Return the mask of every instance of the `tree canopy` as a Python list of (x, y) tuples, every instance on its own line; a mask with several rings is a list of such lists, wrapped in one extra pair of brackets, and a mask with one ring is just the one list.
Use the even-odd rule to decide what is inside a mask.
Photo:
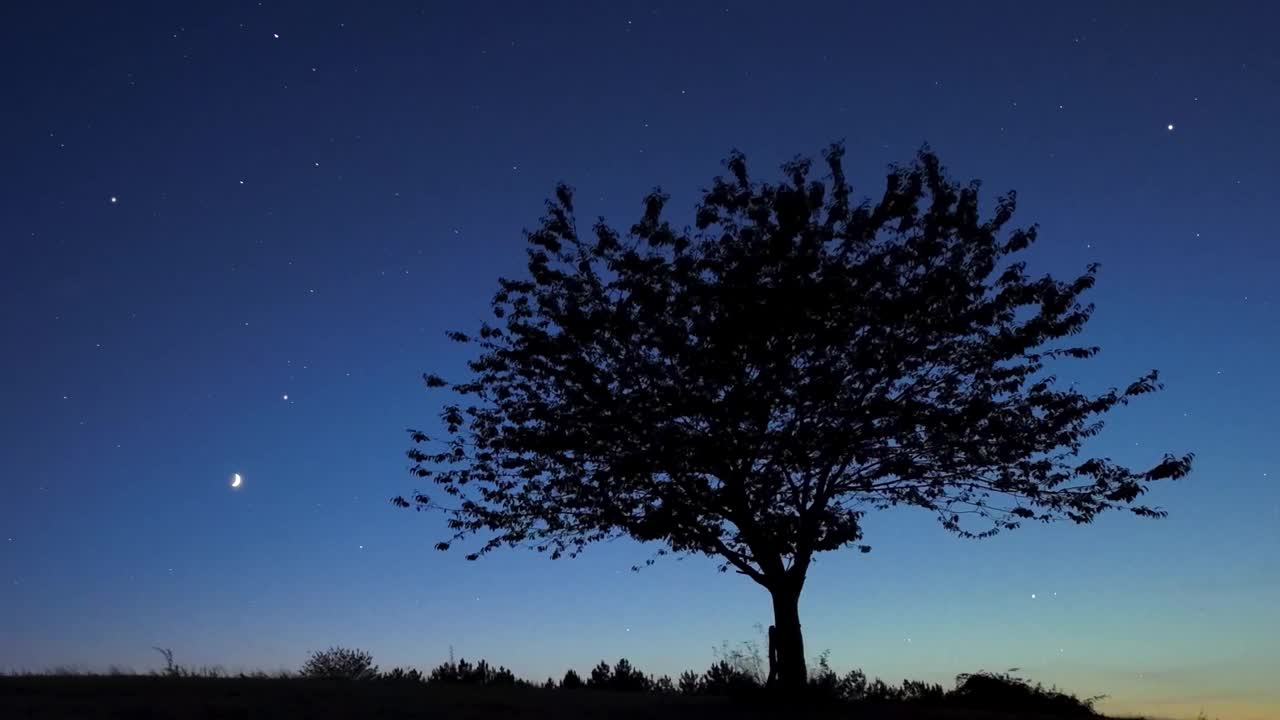
[(964, 537), (986, 537), (1029, 521), (1086, 523), (1113, 507), (1154, 518), (1165, 512), (1138, 502), (1150, 482), (1187, 475), (1191, 455), (1166, 455), (1150, 468), (1134, 469), (1083, 451), (1109, 411), (1160, 387), (1155, 370), (1105, 392), (1090, 395), (1058, 381), (1052, 370), (1058, 360), (1088, 360), (1099, 348), (1073, 342), (1094, 309), (1081, 298), (1095, 283), (1096, 264), (1065, 280), (1030, 274), (1016, 255), (1037, 240), (1037, 227), (1011, 228), (1016, 194), (1001, 195), (984, 218), (977, 184), (955, 184), (927, 147), (909, 164), (891, 169), (878, 200), (856, 200), (845, 174), (843, 147), (828, 148), (822, 177), (804, 158), (786, 163), (779, 182), (754, 181), (742, 153), (732, 153), (697, 205), (694, 227), (676, 228), (663, 215), (669, 198), (657, 189), (644, 199), (642, 216), (624, 235), (601, 219), (581, 233), (570, 187), (559, 185), (538, 228), (528, 233), (528, 276), (499, 279), (490, 322), (450, 338), (477, 347), (465, 379), (424, 375), (427, 386), (450, 388), (455, 397), (442, 407), (443, 437), (412, 431), (412, 472), (453, 498), (438, 504), (425, 491), (393, 499), (400, 507), (445, 508), (453, 535), (436, 547), (480, 535), (470, 559), (504, 546), (530, 546), (557, 558), (616, 535), (661, 543), (664, 551), (709, 555), (768, 588), (776, 598), (798, 596), (813, 555), (852, 545), (866, 551), (861, 522), (866, 512), (907, 504), (933, 513), (944, 528)]

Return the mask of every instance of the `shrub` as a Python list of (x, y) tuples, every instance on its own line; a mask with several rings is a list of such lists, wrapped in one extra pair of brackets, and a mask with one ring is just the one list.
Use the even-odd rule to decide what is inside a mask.
[(1102, 697), (1083, 699), (1059, 691), (1055, 688), (1045, 688), (1039, 683), (1033, 685), (1008, 673), (980, 672), (958, 675), (956, 688), (948, 694), (948, 700), (958, 705), (970, 708), (997, 708), (1010, 712), (1066, 716), (1089, 717), (1096, 716), (1093, 704)]
[(371, 654), (362, 650), (337, 647), (332, 647), (327, 650), (312, 653), (300, 671), (301, 677), (358, 680), (365, 680), (377, 677), (379, 669), (372, 662)]

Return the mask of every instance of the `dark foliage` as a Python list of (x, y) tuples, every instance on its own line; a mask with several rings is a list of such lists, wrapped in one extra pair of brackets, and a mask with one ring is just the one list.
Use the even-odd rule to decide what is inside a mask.
[(702, 693), (704, 687), (701, 675), (692, 671), (686, 670), (679, 677), (677, 683), (678, 692), (685, 695), (696, 695)]
[(607, 687), (612, 676), (612, 669), (606, 661), (601, 661), (598, 665), (593, 668), (585, 686), (595, 689), (603, 689)]
[(615, 691), (630, 692), (645, 692), (650, 690), (653, 682), (643, 673), (634, 667), (627, 659), (623, 658), (615, 664), (609, 682), (608, 688)]
[(1006, 711), (1031, 714), (1035, 713), (1068, 717), (1076, 716), (1087, 717), (1096, 715), (1093, 704), (1102, 697), (1081, 699), (1053, 688), (1045, 688), (1039, 684), (1033, 685), (1026, 681), (1006, 673), (979, 672), (957, 676), (956, 688), (947, 695), (948, 702), (958, 707), (975, 708), (999, 708)]
[(373, 664), (371, 654), (363, 650), (338, 647), (333, 647), (312, 653), (300, 671), (301, 677), (353, 680), (370, 680), (378, 677), (378, 667)]
[(421, 683), (426, 681), (426, 677), (416, 668), (402, 668), (398, 667), (382, 674), (381, 679), (388, 682), (405, 683)]
[[(396, 668), (382, 675), (382, 682), (350, 683), (351, 674), (305, 674), (295, 681), (287, 674), (272, 677), (264, 673), (234, 676), (214, 670), (159, 673), (149, 676), (114, 674), (97, 678), (129, 683), (151, 681), (149, 693), (187, 695), (218, 682), (216, 696), (226, 699), (230, 687), (266, 698), (263, 688), (273, 687), (291, 694), (300, 692), (309, 700), (294, 700), (294, 709), (309, 704), (316, 706), (307, 717), (325, 717), (333, 701), (357, 693), (376, 703), (392, 700), (402, 711), (382, 715), (371, 706), (363, 708), (369, 716), (404, 717), (421, 715), (421, 710), (407, 711), (430, 698), (465, 697), (471, 707), (478, 700), (505, 698), (493, 706), (508, 711), (516, 707), (508, 702), (550, 706), (532, 699), (537, 695), (568, 695), (541, 691), (557, 689), (553, 679), (540, 687), (511, 677), (510, 672), (482, 661), (473, 664), (462, 660), (443, 664), (431, 673), (431, 689), (423, 684), (423, 675), (414, 669)], [(855, 670), (842, 675), (831, 669), (824, 654), (815, 664), (804, 706), (827, 709), (811, 717), (933, 717), (957, 720), (964, 718), (1095, 718), (1094, 704), (1099, 697), (1084, 699), (1003, 673), (982, 672), (957, 676), (955, 688), (947, 691), (937, 684), (907, 680), (900, 685), (890, 685), (877, 678), (869, 682), (863, 672)], [(666, 676), (653, 681), (625, 660), (598, 665), (589, 684), (602, 692), (583, 694), (590, 703), (605, 702), (609, 696), (636, 698), (636, 716), (653, 717), (643, 711), (644, 696), (665, 695), (664, 712), (678, 710), (705, 711), (716, 708), (736, 709), (735, 718), (750, 709), (775, 718), (780, 711), (773, 696), (765, 694), (753, 675), (720, 658), (706, 673), (684, 672), (676, 683)], [(0, 676), (0, 681), (27, 681), (16, 689), (20, 696), (28, 697), (52, 681), (95, 681), (94, 676)], [(582, 686), (582, 681), (570, 670), (560, 684), (561, 690)], [(694, 696), (695, 705), (679, 706), (675, 695)], [(5, 697), (0, 692), (0, 716), (5, 717)], [(26, 713), (13, 717), (43, 717), (56, 715)], [(463, 691), (487, 693), (483, 695), (450, 695)], [(101, 717), (133, 717), (136, 713), (115, 714)], [(83, 711), (83, 704), (67, 706)], [(348, 661), (343, 667), (362, 665)], [(790, 705), (785, 715), (798, 708)]]
[(427, 387), (447, 387), (457, 396), (440, 413), (445, 433), (436, 447), (424, 432), (411, 431), (413, 474), (440, 487), (450, 502), (438, 505), (423, 491), (393, 499), (398, 506), (445, 509), (453, 536), (438, 548), (477, 534), (484, 537), (469, 559), (503, 546), (529, 546), (558, 558), (617, 535), (658, 542), (668, 551), (706, 554), (763, 585), (773, 594), (780, 680), (792, 688), (805, 682), (804, 653), (796, 604), (814, 554), (852, 546), (866, 552), (861, 525), (865, 512), (901, 505), (920, 507), (961, 537), (980, 538), (1030, 522), (1088, 522), (1112, 507), (1159, 518), (1165, 511), (1137, 503), (1150, 482), (1181, 477), (1190, 471), (1191, 455), (1169, 456), (1141, 471), (1082, 454), (1084, 442), (1101, 431), (1106, 413), (1160, 387), (1155, 371), (1097, 395), (1057, 382), (1053, 362), (1094, 357), (1099, 348), (1071, 343), (1092, 315), (1082, 296), (1095, 282), (1096, 265), (1074, 278), (1033, 277), (1016, 257), (1037, 238), (1037, 227), (1010, 229), (1016, 196), (997, 197), (990, 218), (980, 217), (978, 184), (954, 184), (929, 150), (889, 173), (879, 200), (857, 202), (844, 174), (841, 146), (825, 152), (826, 177), (818, 179), (805, 159), (787, 163), (778, 184), (752, 181), (743, 155), (733, 154), (696, 209), (696, 228), (677, 229), (662, 218), (668, 197), (657, 190), (645, 199), (643, 215), (625, 236), (601, 221), (580, 233), (569, 187), (559, 186), (540, 228), (528, 234), (528, 277), (499, 280), (491, 322), (450, 338), (477, 346), (470, 377), (453, 383), (427, 374)]
[(618, 692), (646, 692), (652, 689), (653, 683), (650, 678), (633, 666), (628, 659), (622, 658), (611, 668), (607, 662), (602, 661), (593, 669), (587, 682), (587, 687)]
[(574, 669), (568, 669), (560, 682), (560, 689), (573, 690), (581, 688), (585, 685), (580, 676)]
[(718, 660), (701, 676), (700, 689), (701, 694), (736, 696), (758, 689), (760, 685), (753, 675), (733, 665), (725, 660)]
[(512, 686), (517, 684), (517, 680), (511, 671), (502, 666), (492, 667), (485, 660), (481, 660), (473, 665), (465, 659), (461, 659), (456, 662), (448, 661), (434, 668), (428, 675), (428, 682), (440, 684), (476, 685), (489, 686)]
[(945, 691), (940, 684), (909, 680), (904, 680), (901, 686), (901, 699), (906, 702), (929, 703), (939, 703), (945, 696)]

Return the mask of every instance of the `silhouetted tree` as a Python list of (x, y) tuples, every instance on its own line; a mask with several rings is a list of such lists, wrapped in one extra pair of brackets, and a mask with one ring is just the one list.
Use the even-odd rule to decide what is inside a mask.
[(686, 695), (695, 695), (701, 693), (703, 688), (702, 675), (686, 669), (679, 677), (677, 682), (677, 686), (680, 693)]
[(719, 660), (710, 667), (702, 676), (698, 691), (712, 695), (738, 695), (756, 689), (760, 686), (755, 677), (725, 660)]
[(595, 689), (604, 689), (608, 688), (612, 675), (612, 669), (606, 661), (601, 661), (598, 665), (593, 668), (586, 683), (587, 687)]
[(302, 667), (299, 674), (304, 677), (315, 678), (362, 680), (372, 679), (378, 677), (378, 667), (373, 664), (371, 654), (363, 650), (338, 647), (332, 647), (326, 650), (313, 652)]
[(614, 666), (608, 681), (607, 687), (611, 690), (622, 692), (645, 692), (649, 690), (651, 685), (650, 679), (641, 671), (637, 669), (627, 659), (622, 658)]
[(711, 555), (768, 589), (773, 601), (778, 683), (799, 689), (806, 675), (798, 601), (815, 554), (862, 544), (864, 512), (908, 504), (933, 512), (944, 528), (965, 537), (984, 537), (1026, 521), (1087, 523), (1107, 509), (1126, 506), (1140, 516), (1159, 517), (1164, 511), (1135, 503), (1149, 482), (1188, 474), (1192, 456), (1166, 456), (1150, 470), (1136, 470), (1080, 453), (1110, 410), (1159, 387), (1155, 370), (1122, 387), (1093, 395), (1057, 383), (1048, 364), (1060, 358), (1090, 359), (1099, 349), (1070, 343), (1093, 312), (1080, 298), (1094, 284), (1096, 265), (1070, 280), (1030, 276), (1015, 256), (1036, 240), (1037, 228), (1006, 230), (1016, 205), (1013, 193), (996, 199), (990, 218), (980, 218), (978, 185), (954, 184), (927, 148), (909, 165), (891, 170), (879, 200), (856, 202), (844, 172), (842, 146), (824, 153), (829, 176), (817, 181), (805, 159), (788, 162), (778, 184), (752, 181), (743, 155), (734, 153), (697, 206), (695, 228), (677, 229), (662, 218), (668, 197), (657, 190), (645, 198), (643, 215), (625, 237), (602, 220), (581, 234), (569, 187), (559, 186), (539, 229), (528, 233), (528, 277), (499, 280), (492, 307), (497, 324), (483, 323), (475, 335), (451, 331), (450, 338), (479, 346), (467, 378), (453, 383), (425, 374), (428, 387), (450, 387), (461, 398), (442, 407), (445, 435), (434, 448), (425, 433), (411, 430), (413, 473), (440, 486), (457, 505), (436, 505), (422, 492), (392, 499), (398, 506), (445, 509), (454, 542), (477, 533), (486, 536), (471, 560), (501, 546), (528, 546), (556, 557), (618, 535), (663, 543), (663, 550)]
[(841, 697), (848, 701), (856, 701), (863, 700), (867, 694), (867, 679), (865, 673), (859, 669), (854, 669), (845, 674), (841, 679), (839, 692)]
[(650, 688), (653, 692), (668, 695), (677, 693), (676, 685), (669, 675), (664, 675), (657, 678), (650, 683)]
[(561, 689), (572, 690), (581, 688), (584, 684), (581, 678), (575, 670), (569, 668), (566, 672), (560, 684)]

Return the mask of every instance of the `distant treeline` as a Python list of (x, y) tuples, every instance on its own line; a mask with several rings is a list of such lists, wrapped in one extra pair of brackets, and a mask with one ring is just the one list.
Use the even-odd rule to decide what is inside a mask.
[[(425, 674), (416, 668), (396, 668), (380, 672), (368, 652), (338, 648), (313, 653), (298, 675), (305, 678), (339, 678), (353, 681), (501, 687), (538, 687), (555, 691), (598, 690), (623, 693), (648, 693), (693, 696), (723, 696), (747, 698), (763, 693), (766, 684), (760, 655), (748, 644), (747, 650), (727, 650), (704, 672), (686, 671), (674, 678), (668, 675), (656, 676), (644, 673), (624, 657), (611, 665), (603, 660), (584, 677), (571, 668), (559, 679), (552, 677), (539, 684), (521, 679), (506, 667), (481, 660), (474, 662), (463, 659), (445, 661)], [(1064, 716), (1096, 716), (1094, 705), (1100, 697), (1084, 699), (1004, 673), (979, 672), (957, 675), (955, 687), (948, 689), (937, 683), (906, 680), (899, 684), (887, 683), (878, 678), (869, 679), (860, 669), (838, 674), (822, 655), (809, 675), (810, 700), (837, 703), (901, 703)]]

